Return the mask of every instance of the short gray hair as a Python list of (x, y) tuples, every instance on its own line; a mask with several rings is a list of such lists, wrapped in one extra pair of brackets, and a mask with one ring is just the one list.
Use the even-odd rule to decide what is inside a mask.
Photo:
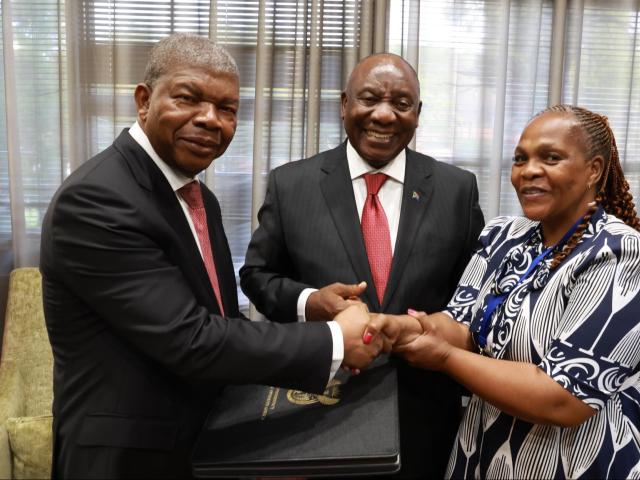
[(219, 73), (233, 75), (238, 77), (238, 68), (236, 62), (226, 49), (217, 45), (208, 38), (189, 33), (174, 33), (162, 39), (152, 48), (145, 71), (144, 82), (152, 88), (156, 81), (176, 65), (181, 65), (205, 68)]

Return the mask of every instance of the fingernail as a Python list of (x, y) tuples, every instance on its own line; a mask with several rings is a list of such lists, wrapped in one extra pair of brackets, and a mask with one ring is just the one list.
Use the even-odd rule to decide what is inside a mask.
[(371, 341), (373, 337), (372, 333), (368, 332), (365, 332), (363, 336), (363, 343), (366, 345), (370, 344)]
[(418, 312), (416, 310), (409, 308), (407, 311), (408, 314), (410, 315), (414, 315)]

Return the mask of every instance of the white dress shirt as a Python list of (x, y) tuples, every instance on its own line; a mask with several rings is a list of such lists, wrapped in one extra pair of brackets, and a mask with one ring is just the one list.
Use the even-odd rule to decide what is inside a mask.
[[(398, 155), (381, 169), (376, 169), (367, 163), (358, 153), (348, 140), (347, 142), (346, 151), (350, 175), (359, 218), (361, 219), (364, 205), (367, 195), (367, 189), (364, 175), (371, 173), (384, 173), (389, 177), (379, 190), (378, 197), (385, 212), (389, 226), (391, 241), (392, 255), (395, 250), (395, 245), (397, 237), (401, 209), (406, 163), (406, 150), (402, 149)], [(318, 289), (308, 288), (302, 291), (298, 298), (297, 307), (298, 321), (302, 322), (306, 321), (305, 309), (308, 297)]]
[(161, 171), (169, 183), (181, 206), (202, 257), (202, 251), (197, 233), (190, 214), (188, 210), (188, 204), (177, 191), (184, 186), (193, 181), (199, 181), (195, 178), (189, 177), (171, 167), (160, 158), (153, 148), (145, 133), (136, 121), (129, 130), (129, 133), (133, 138), (146, 152)]
[[(196, 230), (188, 210), (188, 205), (178, 192), (181, 187), (197, 179), (186, 176), (165, 163), (155, 151), (145, 133), (137, 121), (129, 128), (129, 133), (134, 140), (140, 145), (158, 167), (166, 178), (174, 192), (181, 206), (186, 219), (188, 223), (202, 257), (202, 251)], [(333, 344), (332, 359), (329, 381), (332, 379), (342, 363), (344, 356), (344, 342), (341, 327), (335, 322), (326, 322), (331, 332)]]

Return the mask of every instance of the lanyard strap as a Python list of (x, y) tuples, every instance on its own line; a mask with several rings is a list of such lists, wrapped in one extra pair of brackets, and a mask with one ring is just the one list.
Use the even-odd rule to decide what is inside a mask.
[(487, 295), (487, 306), (484, 312), (479, 331), (477, 333), (477, 343), (481, 351), (486, 347), (491, 317), (495, 311), (506, 299), (511, 292), (531, 274), (542, 260), (546, 257), (555, 249), (560, 246), (564, 245), (575, 232), (577, 228), (584, 219), (579, 218), (565, 234), (559, 242), (552, 246), (547, 248), (534, 259), (528, 268), (515, 284), (512, 289), (506, 292), (496, 295), (491, 294)]

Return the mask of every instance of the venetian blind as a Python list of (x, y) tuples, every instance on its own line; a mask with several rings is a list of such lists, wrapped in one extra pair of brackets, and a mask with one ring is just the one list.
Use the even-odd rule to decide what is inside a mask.
[(607, 115), (615, 135), (625, 175), (629, 181), (637, 206), (640, 193), (640, 82), (639, 5), (637, 1), (620, 1), (586, 0), (582, 10), (574, 3), (568, 15), (568, 30), (569, 40), (566, 47), (564, 87), (564, 102), (574, 103)]
[[(417, 149), (438, 159), (473, 171), (477, 176), (482, 207), (486, 214), (490, 197), (499, 196), (500, 214), (513, 214), (521, 211), (510, 184), (510, 165), (513, 151), (522, 128), (533, 113), (545, 108), (547, 100), (552, 11), (552, 1), (512, 1), (506, 9), (507, 2), (495, 0), (478, 1), (426, 0), (415, 2), (405, 0), (392, 0), (390, 28), (390, 49), (405, 56), (410, 48), (418, 48), (418, 68), (423, 106), (416, 142)], [(491, 161), (495, 155), (501, 178), (499, 191), (491, 186)], [(497, 108), (504, 109), (504, 130), (496, 126)], [(417, 17), (419, 24), (411, 28)]]

